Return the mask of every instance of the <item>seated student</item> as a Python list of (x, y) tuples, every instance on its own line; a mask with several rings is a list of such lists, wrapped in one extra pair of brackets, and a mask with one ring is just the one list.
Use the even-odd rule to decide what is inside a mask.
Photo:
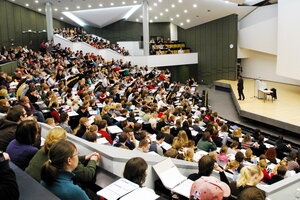
[(228, 150), (228, 154), (234, 154), (234, 156), (237, 152), (238, 151), (239, 143), (238, 141), (233, 140), (231, 144), (230, 143), (230, 148)]
[(128, 147), (128, 149), (132, 150), (134, 149), (136, 145), (136, 141), (134, 137), (134, 135), (132, 131), (132, 129), (131, 129), (127, 127), (128, 128), (125, 128), (123, 133), (122, 133), (118, 136), (116, 136), (115, 140), (112, 142), (114, 143), (113, 146), (117, 147), (121, 147), (123, 148), (124, 146)]
[(211, 137), (209, 132), (205, 132), (202, 137), (200, 141), (198, 142), (197, 147), (202, 150), (207, 152), (214, 151), (217, 149), (217, 148)]
[(239, 166), (239, 162), (236, 161), (236, 160), (232, 160), (226, 164), (225, 170), (227, 173), (234, 174), (237, 169)]
[[(263, 177), (263, 174), (259, 166), (253, 165), (249, 166), (246, 166), (242, 168), (239, 176), (237, 180), (238, 181), (234, 181), (229, 184), (231, 190), (231, 194), (236, 197), (239, 197), (241, 193), (243, 190), (248, 188), (255, 187), (256, 189), (256, 185), (260, 182)], [(261, 190), (261, 192), (262, 192), (264, 193), (265, 192)]]
[(277, 160), (276, 159), (277, 155), (276, 150), (274, 147), (270, 147), (270, 149), (269, 147), (265, 153), (266, 159), (268, 159), (271, 163), (276, 164), (277, 164)]
[(58, 125), (61, 127), (68, 133), (72, 133), (72, 129), (71, 128), (68, 124), (68, 123), (70, 119), (67, 112), (62, 112), (60, 116), (61, 123)]
[(78, 164), (78, 153), (75, 145), (70, 142), (65, 140), (61, 140), (52, 146), (49, 151), (49, 160), (44, 163), (41, 170), (41, 179), (42, 179), (41, 183), (42, 185), (61, 199), (85, 200), (89, 200), (89, 198), (85, 192), (78, 186), (74, 184), (72, 179), (75, 175), (73, 172)]
[(185, 161), (194, 162), (193, 158), (194, 156), (194, 150), (189, 148), (187, 148), (184, 152), (184, 159)]
[(4, 152), (2, 153), (1, 151), (0, 156), (0, 193), (1, 199), (8, 199), (15, 200), (19, 199), (19, 192), (18, 185), (16, 180), (16, 176), (14, 172), (9, 166), (9, 162), (10, 158), (8, 154)]
[(235, 160), (239, 163), (238, 172), (240, 172), (240, 171), (244, 166), (244, 158), (245, 158), (243, 153), (240, 151), (236, 153), (235, 156)]
[(273, 184), (284, 179), (285, 176), (287, 171), (287, 167), (284, 165), (279, 165), (277, 168), (277, 173), (271, 177), (271, 178), (268, 182), (268, 184)]
[(254, 143), (252, 142), (250, 134), (246, 134), (242, 141), (241, 146), (244, 150), (245, 149), (252, 147)]
[(149, 151), (149, 147), (150, 147), (149, 143), (146, 139), (142, 139), (144, 140), (139, 141), (139, 146), (133, 150), (146, 153)]
[(227, 156), (228, 148), (226, 145), (223, 145), (220, 150), (220, 153), (217, 158), (218, 161), (225, 164), (229, 161), (229, 156)]
[(221, 126), (221, 129), (219, 135), (223, 136), (222, 143), (223, 145), (227, 145), (228, 137), (229, 135), (228, 130), (228, 126), (225, 124)]
[(98, 138), (96, 133), (94, 132), (89, 132), (86, 136), (86, 140), (90, 142), (97, 143), (97, 138)]
[(267, 163), (266, 159), (260, 159), (258, 164), (260, 167), (264, 176), (263, 175), (263, 179), (261, 181), (265, 183), (269, 183), (268, 182), (270, 179), (271, 178), (266, 168), (267, 167)]
[(9, 100), (4, 99), (0, 99), (0, 113), (2, 113), (6, 114), (10, 108), (11, 107), (8, 101)]
[(257, 160), (256, 159), (255, 160), (256, 156), (253, 156), (253, 152), (249, 147), (247, 150), (246, 148), (245, 156), (244, 160), (250, 163), (252, 163), (257, 164)]
[(101, 134), (102, 137), (106, 138), (106, 139), (111, 145), (113, 142), (113, 141), (110, 135), (109, 136), (109, 132), (108, 134), (106, 130), (107, 129), (107, 125), (108, 125), (106, 120), (102, 120), (97, 124), (99, 129), (98, 133)]
[(98, 126), (96, 125), (91, 125), (89, 128), (82, 137), (82, 139), (85, 139), (86, 140), (88, 134), (97, 134), (98, 130)]
[(267, 149), (266, 145), (264, 143), (264, 136), (260, 135), (259, 137), (258, 135), (258, 139), (257, 143), (254, 143), (253, 148), (252, 146), (253, 152), (256, 156), (261, 156), (259, 155), (264, 154)]
[(229, 186), (225, 183), (221, 181), (214, 177), (208, 176), (202, 176), (202, 177), (195, 181), (192, 185), (190, 192), (190, 199), (193, 200), (222, 200), (224, 196), (225, 197), (229, 197), (231, 192)]
[(266, 199), (266, 195), (265, 192), (255, 187), (249, 187), (251, 188), (247, 188), (242, 191), (238, 199), (239, 200), (264, 200)]
[(55, 103), (52, 103), (50, 110), (51, 112), (50, 113), (53, 118), (54, 118), (55, 122), (55, 123), (59, 123), (61, 122), (60, 117), (60, 115), (58, 111), (59, 107), (58, 103), (54, 102)]
[(48, 118), (46, 119), (45, 119), (44, 123), (52, 127), (55, 127), (56, 126), (54, 118)]
[(188, 177), (188, 179), (195, 181), (203, 176), (210, 176), (213, 171), (214, 170), (218, 171), (220, 176), (220, 180), (228, 184), (229, 184), (229, 182), (225, 174), (223, 169), (219, 167), (219, 166), (215, 161), (213, 158), (208, 155), (204, 155), (198, 162), (198, 173), (190, 174)]
[(176, 149), (172, 148), (171, 148), (165, 152), (164, 155), (165, 157), (176, 158), (177, 158), (178, 154), (178, 151)]
[(162, 156), (163, 156), (163, 150), (161, 146), (160, 146), (164, 140), (165, 139), (165, 135), (163, 133), (159, 132), (158, 132), (156, 136), (156, 141), (152, 142), (149, 149), (149, 152), (153, 151), (157, 153)]
[(73, 132), (74, 136), (75, 134), (76, 136), (81, 138), (84, 135), (86, 131), (89, 126), (89, 119), (85, 117), (82, 117), (81, 119), (80, 117), (79, 124)]
[(19, 123), (16, 132), (16, 139), (12, 140), (9, 144), (6, 151), (10, 156), (12, 162), (16, 164), (17, 166), (23, 170), (28, 166), (29, 162), (34, 155), (38, 152), (38, 148), (31, 146), (35, 143), (38, 136), (38, 131), (39, 133), (37, 121), (33, 120), (26, 120)]
[(296, 151), (291, 151), (289, 154), (288, 158), (287, 156), (288, 166), (288, 170), (295, 170), (297, 174), (298, 171), (299, 173), (300, 167), (300, 166), (298, 162), (297, 161), (297, 156), (298, 156)]
[(123, 173), (123, 177), (137, 184), (138, 184), (141, 188), (146, 179), (146, 171), (148, 167), (148, 165), (144, 159), (140, 157), (135, 157), (130, 159), (126, 162), (125, 167)]

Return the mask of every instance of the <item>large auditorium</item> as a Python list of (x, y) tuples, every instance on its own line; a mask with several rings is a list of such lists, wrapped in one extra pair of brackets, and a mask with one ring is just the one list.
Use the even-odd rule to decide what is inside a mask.
[(204, 200), (300, 200), (300, 54), (299, 0), (0, 0), (0, 199), (51, 200)]

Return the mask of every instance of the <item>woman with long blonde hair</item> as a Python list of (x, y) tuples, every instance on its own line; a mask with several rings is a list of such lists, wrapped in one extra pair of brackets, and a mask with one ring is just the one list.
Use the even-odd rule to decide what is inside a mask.
[(257, 184), (262, 180), (263, 176), (263, 174), (260, 167), (255, 165), (250, 165), (252, 166), (246, 166), (242, 168), (239, 176), (236, 182), (234, 181), (229, 184), (231, 190), (231, 194), (237, 197), (238, 197), (241, 192), (245, 189), (252, 187), (256, 187)]

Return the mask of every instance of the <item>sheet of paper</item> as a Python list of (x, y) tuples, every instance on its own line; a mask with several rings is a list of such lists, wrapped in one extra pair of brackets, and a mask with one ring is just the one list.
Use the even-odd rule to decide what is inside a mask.
[(114, 134), (123, 132), (123, 130), (117, 126), (115, 125), (111, 126), (108, 126), (107, 129), (109, 133)]
[(98, 144), (108, 144), (109, 142), (110, 141), (106, 141), (108, 140), (104, 137), (100, 138), (98, 138), (97, 141)]
[(122, 178), (120, 179), (106, 187), (99, 191), (97, 193), (98, 196), (101, 196), (107, 199), (108, 200), (116, 200), (121, 197), (136, 189), (140, 188), (139, 187), (138, 185), (126, 179)]
[(172, 148), (173, 147), (169, 144), (165, 142), (163, 142), (160, 146), (167, 151), (168, 150)]
[(190, 192), (192, 185), (195, 182), (189, 179), (188, 179), (186, 180), (171, 190), (176, 193), (184, 196), (188, 198), (189, 198)]
[(159, 198), (159, 196), (154, 193), (154, 191), (148, 188), (139, 188), (121, 198), (119, 199), (122, 200), (154, 200)]
[(175, 187), (177, 185), (184, 181), (188, 177), (183, 176), (179, 171), (177, 167), (174, 164), (172, 167), (166, 170), (160, 174), (159, 175), (159, 176), (165, 187), (171, 189)]

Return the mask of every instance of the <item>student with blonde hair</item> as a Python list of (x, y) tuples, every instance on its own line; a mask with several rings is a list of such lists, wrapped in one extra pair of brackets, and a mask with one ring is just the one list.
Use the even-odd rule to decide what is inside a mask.
[(236, 160), (232, 160), (226, 164), (225, 171), (229, 173), (234, 174), (235, 171), (239, 166), (240, 165), (239, 162), (236, 161)]
[(257, 184), (260, 183), (261, 179), (263, 178), (263, 174), (260, 167), (255, 165), (250, 165), (252, 166), (246, 166), (242, 168), (239, 176), (237, 180), (238, 181), (234, 181), (229, 184), (231, 190), (231, 194), (236, 197), (239, 197), (240, 193), (245, 189), (252, 187), (256, 187)]
[(186, 151), (184, 153), (184, 160), (187, 161), (193, 162), (194, 160), (193, 161), (194, 154), (194, 150), (190, 149), (186, 149)]
[(77, 135), (76, 136), (81, 138), (85, 133), (86, 132), (89, 125), (89, 119), (86, 117), (81, 117), (79, 121), (79, 124), (73, 132), (73, 135)]

